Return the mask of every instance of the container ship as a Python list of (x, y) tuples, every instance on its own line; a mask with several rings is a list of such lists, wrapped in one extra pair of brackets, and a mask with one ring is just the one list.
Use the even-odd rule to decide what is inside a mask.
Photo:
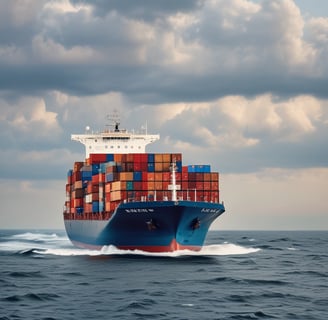
[(124, 250), (140, 250), (148, 252), (169, 252), (185, 249), (199, 251), (202, 247), (211, 223), (225, 211), (224, 204), (220, 203), (219, 190), (219, 173), (211, 171), (210, 165), (182, 165), (182, 153), (146, 153), (146, 146), (160, 139), (159, 135), (148, 134), (146, 129), (140, 133), (131, 132), (119, 128), (120, 122), (115, 120), (110, 128), (99, 132), (93, 132), (87, 126), (85, 134), (72, 134), (71, 139), (85, 145), (85, 160), (74, 163), (74, 167), (67, 172), (66, 197), (63, 215), (67, 234), (72, 243), (79, 247), (99, 250), (105, 246), (111, 245)]

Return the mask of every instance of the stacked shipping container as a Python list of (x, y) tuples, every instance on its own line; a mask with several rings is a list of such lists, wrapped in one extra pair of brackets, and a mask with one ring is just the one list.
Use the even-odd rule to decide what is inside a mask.
[(91, 154), (85, 162), (75, 162), (73, 170), (69, 171), (67, 176), (66, 193), (67, 197), (65, 205), (66, 216), (72, 219), (108, 219), (122, 201), (162, 201), (171, 200), (170, 186), (171, 182), (171, 172), (170, 167), (174, 161), (176, 165), (176, 183), (178, 187), (177, 196), (178, 200), (202, 201), (219, 203), (219, 172), (211, 172), (210, 165), (196, 165), (182, 166), (182, 154), (144, 154)]

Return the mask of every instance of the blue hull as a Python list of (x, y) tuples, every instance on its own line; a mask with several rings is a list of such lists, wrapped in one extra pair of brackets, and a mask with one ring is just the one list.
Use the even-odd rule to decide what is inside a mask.
[(163, 202), (139, 202), (121, 203), (113, 215), (109, 220), (65, 220), (65, 227), (69, 238), (75, 245), (86, 248), (100, 249), (104, 246), (112, 245), (120, 249), (139, 250), (154, 252), (162, 252), (179, 250), (183, 249), (200, 250), (205, 240), (209, 228), (213, 221), (225, 211), (224, 206), (217, 203), (182, 201), (165, 201)]

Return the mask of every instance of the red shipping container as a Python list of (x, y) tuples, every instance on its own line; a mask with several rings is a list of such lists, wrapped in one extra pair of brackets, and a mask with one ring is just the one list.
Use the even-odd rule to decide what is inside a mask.
[(189, 185), (188, 181), (182, 181), (181, 184), (181, 188), (182, 190), (186, 190), (189, 189)]
[(105, 154), (90, 154), (89, 157), (89, 163), (92, 164), (97, 164), (105, 162), (107, 162), (107, 155)]
[(189, 176), (188, 172), (182, 172), (181, 175), (181, 180), (184, 181), (188, 182), (189, 180)]
[(196, 201), (204, 201), (204, 196), (203, 191), (197, 191), (196, 196)]
[(134, 154), (130, 153), (132, 154), (126, 154), (126, 162), (129, 163), (133, 163), (134, 161)]
[(140, 154), (140, 161), (144, 163), (148, 163), (148, 154), (146, 153), (142, 153), (144, 154)]
[(196, 181), (189, 181), (188, 184), (188, 189), (196, 189)]
[(211, 191), (211, 182), (209, 181), (204, 181), (204, 188), (203, 186), (204, 191)]
[(134, 153), (133, 156), (133, 160), (132, 160), (134, 163), (139, 162), (141, 162), (141, 156), (140, 155), (142, 154), (138, 153)]
[(211, 201), (217, 203), (219, 202), (219, 191), (212, 191), (211, 194)]
[(154, 181), (155, 177), (155, 173), (153, 172), (142, 172), (142, 180), (147, 182), (150, 181)]
[(196, 181), (196, 188), (197, 190), (201, 190), (201, 192), (204, 188), (204, 184), (203, 181)]
[(143, 190), (142, 184), (144, 184), (142, 182), (138, 181), (134, 181), (134, 189), (137, 190)]
[(168, 187), (170, 183), (169, 181), (164, 181), (163, 180), (162, 185), (163, 190), (168, 190)]
[(98, 192), (99, 190), (99, 184), (97, 183), (88, 182), (87, 187), (87, 193), (91, 193)]
[(141, 168), (141, 162), (134, 162), (134, 168), (133, 166), (134, 171), (142, 171)]
[(142, 183), (142, 190), (148, 190), (148, 183), (149, 182), (145, 181), (140, 182)]
[(172, 154), (171, 155), (171, 162), (173, 162), (173, 160), (178, 161), (182, 161), (182, 154), (180, 153), (174, 153)]
[(219, 185), (218, 181), (212, 181), (211, 184), (211, 190), (214, 191), (218, 190), (219, 189)]
[(134, 163), (132, 162), (127, 162), (125, 165), (127, 173), (128, 172), (133, 172), (134, 170)]
[(148, 171), (148, 162), (141, 162), (140, 165), (141, 170), (139, 171)]
[(75, 171), (77, 172), (73, 172), (72, 179), (72, 184), (76, 182), (77, 181), (81, 180), (81, 172), (79, 171)]
[(188, 177), (189, 181), (196, 181), (197, 180), (196, 177), (196, 173), (190, 172), (188, 174), (189, 179)]
[(84, 163), (85, 162), (76, 162), (75, 161), (73, 170), (76, 172), (77, 171), (81, 171), (79, 170), (83, 167)]
[(196, 173), (196, 181), (204, 181), (204, 173)]
[(93, 193), (91, 194), (92, 196), (92, 201), (99, 201), (99, 193)]
[(106, 193), (105, 196), (105, 202), (110, 202), (110, 193)]
[(184, 173), (188, 173), (188, 166), (182, 166), (182, 168), (181, 172)]

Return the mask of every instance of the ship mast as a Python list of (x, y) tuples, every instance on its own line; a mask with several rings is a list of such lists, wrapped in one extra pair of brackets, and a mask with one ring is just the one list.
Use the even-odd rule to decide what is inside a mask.
[(171, 167), (171, 183), (168, 187), (168, 189), (172, 191), (172, 201), (177, 201), (177, 190), (180, 190), (181, 188), (181, 186), (176, 184), (176, 168), (177, 168), (176, 164), (176, 160), (174, 158)]

